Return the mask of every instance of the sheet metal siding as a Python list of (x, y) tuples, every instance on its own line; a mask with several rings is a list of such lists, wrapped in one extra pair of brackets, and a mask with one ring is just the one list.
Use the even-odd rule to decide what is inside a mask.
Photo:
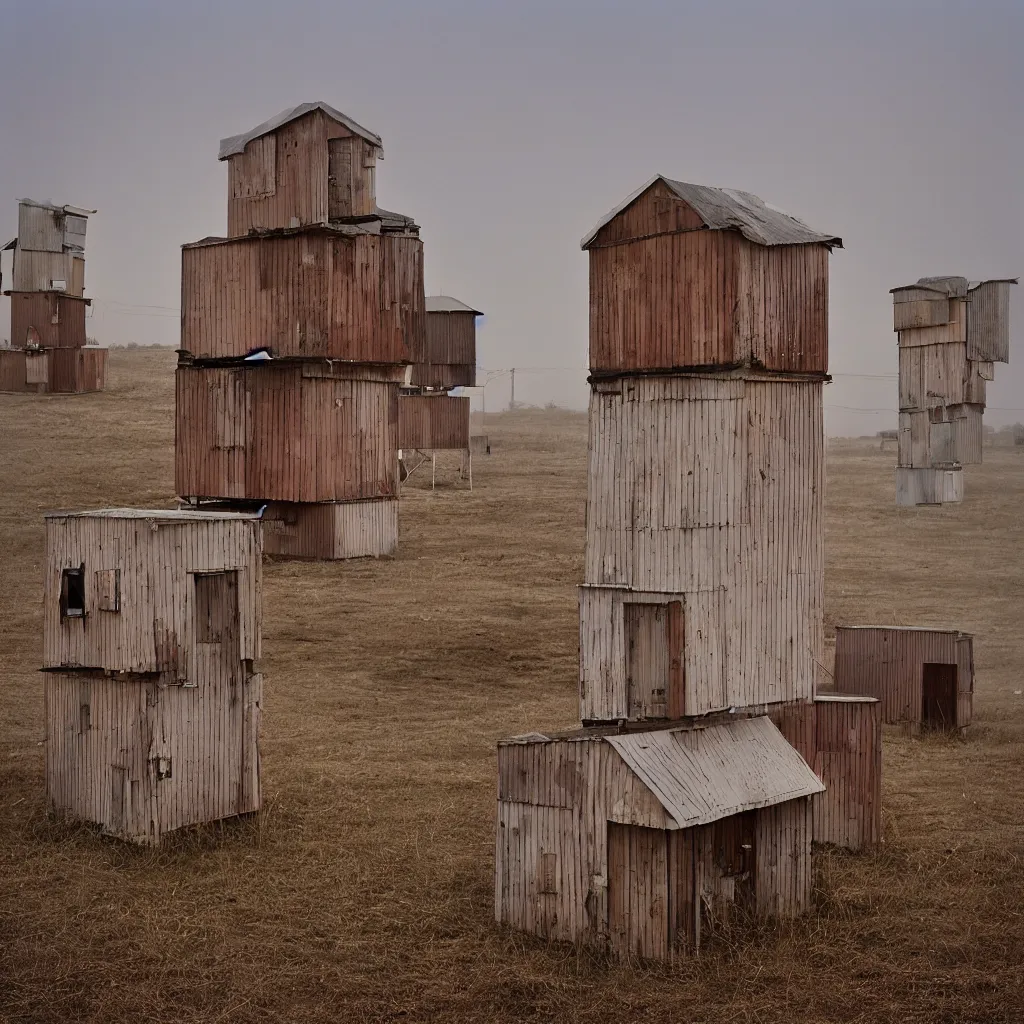
[(391, 235), (346, 237), (324, 233), (239, 239), (230, 243), (182, 248), (182, 347), (196, 358), (241, 357), (255, 347), (268, 346), (277, 357), (314, 356), (359, 362), (408, 363), (424, 345), (423, 244), (417, 237)]
[[(84, 393), (104, 390), (105, 376), (108, 353), (106, 349), (91, 348), (51, 349), (35, 354), (18, 349), (0, 350), (0, 392), (31, 393)], [(29, 361), (40, 363), (29, 371)]]
[(300, 366), (263, 365), (256, 367), (178, 367), (176, 374), (176, 491), (181, 496), (297, 502), (343, 501), (397, 495), (398, 399), (396, 384), (379, 381), (307, 377)]
[(0, 391), (5, 393), (35, 391), (37, 386), (28, 386), (26, 378), (26, 355), (24, 351), (0, 348)]
[(827, 369), (828, 250), (821, 246), (784, 246), (767, 249), (744, 240), (736, 232), (692, 231), (656, 236), (590, 252), (590, 369), (603, 372), (754, 363), (778, 371), (823, 372)]
[(899, 371), (900, 407), (904, 410), (927, 409), (966, 401), (965, 388), (967, 376), (966, 345), (961, 343), (932, 345), (913, 348), (900, 348), (899, 353)]
[[(649, 790), (603, 739), (584, 738), (498, 745), (499, 787), (495, 866), (495, 915), (498, 922), (553, 940), (572, 941), (619, 954), (638, 947), (660, 960), (687, 954), (700, 943), (700, 932), (679, 928), (682, 906), (697, 906), (702, 895), (715, 902), (717, 910), (725, 909), (735, 896), (733, 880), (713, 857), (716, 838), (740, 819), (730, 818), (685, 830), (666, 831), (665, 812)], [(758, 896), (755, 911), (763, 916), (794, 916), (809, 907), (811, 823), (808, 800), (797, 799), (753, 812), (758, 850), (751, 881)], [(615, 833), (634, 844), (652, 847), (659, 872), (633, 871), (634, 884), (629, 902), (638, 911), (619, 919), (621, 904), (610, 905), (609, 890), (619, 879), (610, 878), (617, 859), (608, 855)], [(653, 921), (665, 922), (667, 906), (671, 906), (677, 927), (655, 927)], [(614, 933), (622, 930), (621, 945)]]
[(264, 550), (269, 555), (324, 560), (391, 556), (397, 551), (399, 502), (396, 498), (335, 503), (295, 504), (271, 503), (263, 514)]
[[(165, 672), (173, 681), (184, 682), (203, 674), (195, 630), (196, 622), (193, 573), (231, 569), (239, 572), (240, 658), (260, 658), (261, 586), (261, 539), (259, 522), (247, 519), (162, 523), (141, 519), (70, 517), (46, 518), (46, 574), (44, 580), (44, 668), (80, 668), (127, 672)], [(85, 565), (85, 616), (61, 617), (60, 600), (62, 570)], [(96, 573), (120, 570), (120, 612), (102, 609), (102, 591)]]
[[(64, 252), (46, 252), (24, 251), (19, 248), (14, 254), (11, 290), (28, 292), (53, 290), (53, 281), (64, 281), (63, 291), (80, 297), (84, 290), (84, 259), (82, 253)], [(76, 265), (82, 268), (80, 272), (76, 272)]]
[[(316, 109), (247, 144), (244, 153), (228, 157), (228, 236), (235, 237), (245, 235), (252, 229), (286, 228), (296, 221), (298, 226), (327, 223), (329, 215), (328, 188), (329, 163), (327, 139), (349, 137), (349, 131), (326, 116), (321, 110)], [(266, 162), (272, 159), (274, 167), (273, 190), (260, 186), (269, 176)], [(272, 157), (267, 155), (267, 149), (272, 149)]]
[[(968, 657), (962, 650), (958, 651), (958, 640), (966, 639), (953, 632), (877, 627), (846, 628), (839, 625), (836, 629), (836, 649), (834, 679), (836, 692), (871, 696), (879, 698), (883, 723), (919, 727), (922, 714), (922, 666), (926, 663), (955, 664)], [(961, 729), (969, 724), (969, 718), (956, 723)], [(967, 689), (965, 681), (961, 679), (960, 688)]]
[(476, 334), (474, 313), (427, 312), (425, 316), (425, 357), (413, 365), (409, 384), (414, 386), (435, 387), (476, 386)]
[[(746, 706), (811, 698), (817, 663), (823, 663), (823, 438), (821, 385), (813, 382), (766, 382), (702, 377), (626, 379), (592, 393), (584, 581), (589, 585), (671, 595), (717, 594), (704, 598), (708, 627), (685, 642), (717, 645), (727, 685), (719, 690), (717, 673), (698, 673), (708, 683), (689, 696), (694, 714), (729, 705)], [(581, 716), (585, 721), (628, 717), (621, 685), (621, 640), (617, 637), (609, 602), (606, 612), (581, 608)]]
[(1009, 336), (1010, 282), (998, 281), (987, 281), (970, 291), (967, 309), (967, 357), (973, 360), (1009, 362)]
[(29, 251), (62, 253), (64, 245), (64, 223), (66, 215), (61, 211), (26, 203), (19, 203), (18, 250)]
[(86, 301), (80, 298), (49, 292), (12, 292), (10, 296), (11, 308), (11, 340), (13, 345), (22, 346), (31, 340), (29, 328), (34, 328), (38, 342), (43, 348), (72, 348), (86, 346)]
[(964, 484), (962, 467), (956, 466), (921, 468), (898, 466), (895, 471), (897, 505), (903, 507), (933, 504), (953, 503), (962, 501)]
[(448, 449), (469, 450), (470, 412), (470, 398), (444, 395), (400, 395), (398, 402), (399, 416), (399, 449), (439, 450)]

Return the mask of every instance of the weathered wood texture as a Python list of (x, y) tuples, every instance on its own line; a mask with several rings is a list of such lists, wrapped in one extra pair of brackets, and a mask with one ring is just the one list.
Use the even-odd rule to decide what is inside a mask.
[(331, 217), (372, 215), (376, 208), (374, 178), (377, 149), (319, 110), (315, 110), (250, 143), (243, 153), (228, 157), (228, 235), (234, 238), (255, 229), (271, 229), (327, 223)]
[(395, 497), (365, 501), (331, 502), (308, 504), (270, 503), (263, 514), (264, 551), (269, 555), (324, 560), (390, 556), (397, 550), (399, 502)]
[(409, 234), (343, 235), (332, 230), (311, 231), (190, 244), (182, 248), (182, 348), (197, 359), (243, 357), (255, 347), (269, 347), (276, 357), (318, 357), (359, 362), (405, 364), (421, 357), (425, 343), (423, 245), (419, 238)]
[(470, 412), (470, 398), (439, 394), (435, 395), (400, 395), (398, 400), (399, 418), (399, 449), (439, 450), (448, 449), (469, 450)]
[[(973, 637), (956, 631), (906, 627), (836, 627), (835, 686), (837, 692), (877, 697), (880, 702), (881, 719), (884, 723), (901, 725), (912, 733), (927, 727), (962, 731), (970, 724), (974, 686)], [(930, 671), (929, 666), (949, 666), (948, 692), (941, 694), (939, 705), (929, 707), (925, 698), (925, 681)]]
[(814, 841), (858, 851), (873, 848), (881, 839), (881, 804), (882, 736), (881, 705), (877, 698), (831, 694), (815, 696), (815, 701), (783, 706), (768, 713), (773, 721), (827, 787), (824, 792), (811, 797)]
[(700, 218), (660, 183), (603, 228), (590, 252), (590, 368), (598, 373), (729, 365), (759, 365), (771, 370), (823, 373), (827, 371), (828, 293), (828, 247), (822, 244), (759, 246), (736, 232), (700, 230)]
[(809, 908), (811, 892), (811, 815), (807, 797), (779, 802), (690, 827), (679, 828), (651, 792), (605, 739), (584, 734), (569, 739), (502, 743), (499, 747), (498, 825), (495, 870), (496, 921), (548, 938), (571, 941), (612, 951), (666, 960), (695, 950), (706, 933), (727, 918), (737, 903), (764, 916), (791, 917)]
[(291, 502), (325, 502), (397, 496), (398, 385), (384, 381), (315, 375), (323, 371), (316, 366), (271, 363), (244, 367), (179, 366), (177, 370), (176, 423), (176, 491), (180, 496), (194, 498), (258, 499)]
[(86, 310), (89, 300), (54, 292), (10, 292), (11, 312), (11, 342), (16, 348), (33, 342), (45, 348), (73, 348), (86, 346)]
[(407, 383), (411, 386), (439, 388), (469, 386), (476, 386), (476, 314), (471, 312), (447, 312), (433, 311), (426, 314), (425, 348), (423, 359), (411, 365)]
[(983, 405), (956, 404), (899, 414), (898, 453), (899, 465), (903, 467), (935, 467), (955, 463), (963, 465), (981, 463), (983, 451)]
[(899, 372), (900, 406), (901, 410), (917, 410), (962, 403), (967, 400), (965, 392), (972, 370), (966, 359), (966, 344), (959, 342), (951, 344), (938, 344), (899, 349)]
[(0, 392), (45, 393), (84, 393), (104, 390), (107, 354), (107, 349), (91, 348), (49, 349), (39, 352), (31, 352), (20, 349), (0, 350)]
[(821, 384), (814, 382), (746, 380), (705, 376), (624, 379), (595, 388), (591, 401), (584, 587), (581, 592), (581, 716), (585, 721), (642, 717), (629, 707), (624, 607), (633, 601), (682, 603), (682, 650), (685, 714), (700, 714), (719, 708), (811, 699), (817, 664), (823, 663), (823, 441)]
[(944, 466), (925, 468), (897, 466), (895, 471), (896, 487), (896, 504), (902, 507), (936, 504), (955, 503), (963, 500), (964, 487), (963, 470), (961, 466)]
[(55, 290), (62, 281), (64, 286), (58, 290), (79, 297), (84, 294), (85, 261), (82, 253), (69, 251), (56, 252), (19, 250), (15, 251), (12, 269), (12, 292), (27, 292)]
[(967, 357), (972, 360), (1009, 362), (1009, 327), (1010, 289), (1012, 281), (986, 281), (970, 291), (967, 312)]
[(254, 664), (260, 650), (260, 525), (254, 518), (116, 510), (105, 513), (46, 517), (46, 574), (44, 582), (44, 640), (47, 796), (52, 809), (101, 824), (104, 831), (135, 842), (156, 843), (170, 829), (256, 810), (260, 804), (258, 732), (262, 680)]
[[(176, 513), (153, 512), (153, 518), (100, 515), (47, 516), (46, 524), (46, 572), (44, 580), (44, 669), (77, 668), (139, 673), (162, 673), (179, 682), (189, 682), (201, 675), (202, 649), (196, 638), (194, 575), (230, 569), (238, 572), (239, 656), (246, 659), (260, 658), (261, 575), (260, 564), (261, 539), (259, 522), (251, 517), (175, 518)], [(63, 571), (85, 567), (85, 614), (72, 616), (62, 614), (61, 596)], [(118, 609), (106, 608), (109, 573), (117, 573)]]

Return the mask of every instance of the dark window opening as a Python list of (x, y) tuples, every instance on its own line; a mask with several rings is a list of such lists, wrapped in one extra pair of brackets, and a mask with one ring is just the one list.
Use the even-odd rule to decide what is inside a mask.
[(61, 590), (61, 617), (85, 617), (85, 569), (83, 565), (77, 568), (64, 569), (62, 573)]

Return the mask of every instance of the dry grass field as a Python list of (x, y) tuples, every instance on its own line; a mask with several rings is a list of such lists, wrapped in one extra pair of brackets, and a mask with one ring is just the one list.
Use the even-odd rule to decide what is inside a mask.
[(497, 739), (512, 733), (572, 726), (576, 718), (576, 585), (582, 577), (586, 428), (583, 414), (526, 412), (490, 417), (493, 455), (475, 460), (475, 490), (411, 487), (403, 494), (400, 553), (395, 560), (335, 564), (271, 563), (265, 569), (263, 768), (265, 809), (258, 818), (181, 834), (160, 852), (127, 848), (84, 827), (47, 819), (44, 803), (40, 653), (43, 510), (121, 505), (157, 506), (172, 500), (173, 354), (166, 350), (112, 351), (108, 393), (80, 398), (0, 396), (0, 1018), (6, 1022), (334, 1021), (1017, 1022), (1024, 1019), (1024, 482), (1024, 450), (994, 449), (968, 475), (964, 506), (902, 511), (893, 507), (892, 452), (862, 441), (829, 446), (827, 620), (954, 625), (977, 633), (975, 722), (966, 741), (885, 739), (884, 845), (874, 856), (819, 855), (815, 913), (797, 923), (718, 940), (696, 961), (672, 969), (622, 964), (495, 929), (491, 882)]

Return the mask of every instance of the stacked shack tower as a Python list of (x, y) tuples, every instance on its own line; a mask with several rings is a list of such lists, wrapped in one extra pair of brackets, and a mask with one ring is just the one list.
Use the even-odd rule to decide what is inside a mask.
[(657, 177), (608, 215), (582, 243), (590, 255), (590, 439), (584, 584), (580, 590), (580, 731), (557, 739), (534, 734), (499, 745), (496, 919), (528, 931), (663, 959), (695, 949), (736, 904), (761, 915), (793, 916), (810, 906), (812, 837), (862, 847), (876, 839), (880, 735), (876, 700), (815, 700), (815, 683), (823, 658), (823, 386), (827, 378), (828, 255), (842, 240), (813, 230), (746, 193), (696, 186)]
[(182, 261), (182, 339), (177, 374), (176, 489), (187, 502), (265, 508), (265, 550), (272, 554), (329, 559), (394, 553), (398, 535), (398, 390), (407, 366), (422, 352), (424, 333), (423, 249), (418, 227), (410, 218), (380, 209), (376, 203), (375, 166), (383, 151), (380, 138), (325, 103), (307, 103), (220, 144), (220, 158), (228, 162), (228, 236), (184, 245)]
[(257, 516), (184, 510), (111, 509), (47, 515), (43, 622), (47, 798), (52, 810), (98, 824), (105, 832), (137, 843), (156, 844), (169, 831), (260, 809), (258, 737), (261, 690), (261, 529)]
[(455, 388), (476, 386), (476, 319), (481, 312), (450, 296), (427, 296), (425, 300), (426, 316), (425, 346), (421, 358), (407, 367), (399, 403), (399, 443), (407, 469), (412, 472), (428, 457), (433, 464), (435, 451), (454, 450), (463, 452), (463, 469), (468, 465), (471, 482), (470, 422), (470, 398), (450, 394)]
[(98, 391), (104, 388), (107, 351), (96, 347), (86, 348), (86, 308), (92, 301), (84, 297), (85, 269), (85, 241), (88, 216), (96, 211), (24, 199), (19, 201), (18, 236), (2, 248), (13, 253), (11, 289), (4, 292), (11, 302), (11, 350), (0, 349), (0, 392), (75, 393)]
[(898, 334), (900, 407), (896, 479), (897, 505), (904, 506), (958, 502), (963, 498), (963, 465), (981, 463), (986, 384), (994, 378), (994, 362), (1009, 362), (1009, 291), (1016, 279), (989, 280), (971, 283), (964, 277), (921, 278), (916, 284), (893, 289), (894, 329)]

